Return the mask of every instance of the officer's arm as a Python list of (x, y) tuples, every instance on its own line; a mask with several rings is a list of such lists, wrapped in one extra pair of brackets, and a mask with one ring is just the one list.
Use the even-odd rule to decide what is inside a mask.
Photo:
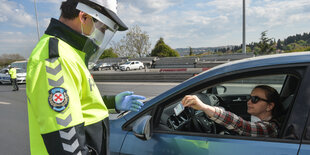
[(105, 104), (108, 109), (115, 109), (115, 96), (102, 96), (102, 98)]
[[(87, 154), (88, 150), (86, 143), (84, 121), (80, 98), (80, 88), (79, 87), (81, 79), (79, 71), (70, 63), (62, 63), (66, 61), (56, 57), (44, 60), (36, 60), (35, 62), (29, 61), (28, 65), (29, 65), (27, 73), (27, 94), (29, 102), (28, 107), (31, 114), (29, 122), (31, 131), (35, 126), (38, 133), (30, 132), (30, 139), (34, 136), (39, 137), (47, 150), (48, 154), (62, 155), (65, 154)], [(57, 46), (56, 50), (58, 50)]]

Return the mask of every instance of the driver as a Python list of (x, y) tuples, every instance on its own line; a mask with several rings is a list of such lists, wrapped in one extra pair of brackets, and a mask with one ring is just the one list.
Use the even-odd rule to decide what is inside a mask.
[(279, 118), (282, 113), (282, 106), (280, 103), (280, 98), (278, 92), (273, 88), (269, 86), (265, 85), (258, 85), (252, 90), (250, 98), (247, 103), (248, 107), (248, 113), (257, 117), (260, 121), (254, 122), (246, 121), (239, 116), (218, 107), (212, 106), (205, 104), (195, 95), (187, 95), (182, 99), (182, 103), (184, 107), (190, 107), (196, 110), (201, 110), (205, 112), (209, 118), (219, 124), (224, 126), (228, 129), (236, 132), (240, 135), (246, 136), (261, 137), (277, 137), (278, 135), (280, 124)]

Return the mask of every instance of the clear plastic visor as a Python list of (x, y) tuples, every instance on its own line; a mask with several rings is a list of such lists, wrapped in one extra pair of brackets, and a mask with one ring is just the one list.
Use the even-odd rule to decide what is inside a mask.
[(86, 54), (85, 59), (86, 62), (88, 62), (88, 68), (91, 69), (95, 64), (104, 51), (104, 50), (110, 41), (113, 37), (115, 33), (118, 29), (119, 28), (117, 24), (106, 16), (97, 11), (82, 3), (78, 3), (77, 8), (78, 9), (92, 16), (93, 20), (93, 26), (91, 34), (87, 36), (89, 38), (86, 42), (84, 46), (83, 50)]
[[(106, 47), (110, 41), (113, 37), (115, 33), (115, 32), (111, 30), (104, 24), (99, 21), (98, 21), (94, 23), (93, 31), (86, 43), (84, 47), (83, 51), (89, 51), (86, 53), (91, 55), (90, 56), (88, 62), (88, 67), (91, 68), (93, 67), (104, 51)], [(92, 47), (94, 51), (90, 51), (90, 49), (86, 49), (84, 48), (88, 48)], [(89, 44), (94, 44), (98, 47), (95, 48), (91, 45)]]

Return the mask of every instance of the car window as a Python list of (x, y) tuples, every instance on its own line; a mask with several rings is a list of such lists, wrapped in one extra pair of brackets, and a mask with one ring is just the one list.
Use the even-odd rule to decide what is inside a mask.
[(26, 73), (26, 70), (22, 69), (17, 69), (16, 72), (19, 73)]
[[(239, 116), (243, 118), (244, 120), (251, 121), (251, 115), (247, 113), (247, 102), (253, 88), (258, 85), (267, 85), (273, 87), (280, 93), (282, 92), (288, 76), (292, 76), (287, 74), (279, 74), (277, 75), (273, 75), (259, 76), (244, 78), (238, 78), (233, 80), (221, 81), (217, 83), (202, 89), (190, 94), (192, 95), (196, 95), (203, 103), (214, 106), (218, 106)], [(185, 133), (190, 132), (208, 133), (222, 135), (239, 135), (237, 134), (226, 129), (226, 128), (211, 121), (207, 121), (208, 117), (201, 111), (197, 111), (190, 108), (185, 108), (178, 116), (176, 113), (176, 109), (177, 105), (181, 103), (181, 101), (184, 96), (173, 102), (165, 107), (160, 117), (159, 124), (157, 129), (161, 130), (176, 131), (180, 131)]]

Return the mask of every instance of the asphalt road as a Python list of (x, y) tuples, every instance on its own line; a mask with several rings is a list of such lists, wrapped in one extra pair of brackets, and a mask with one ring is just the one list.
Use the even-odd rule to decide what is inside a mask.
[[(0, 85), (0, 142), (0, 155), (30, 155), (29, 143), (27, 111), (27, 106), (26, 93), (25, 89), (26, 85), (19, 85), (21, 91), (11, 91), (13, 86), (9, 85)], [(101, 82), (96, 84), (103, 95), (114, 95), (127, 90), (133, 91), (137, 94), (142, 95), (146, 97), (152, 97), (157, 95), (173, 87), (179, 83), (105, 83)]]

